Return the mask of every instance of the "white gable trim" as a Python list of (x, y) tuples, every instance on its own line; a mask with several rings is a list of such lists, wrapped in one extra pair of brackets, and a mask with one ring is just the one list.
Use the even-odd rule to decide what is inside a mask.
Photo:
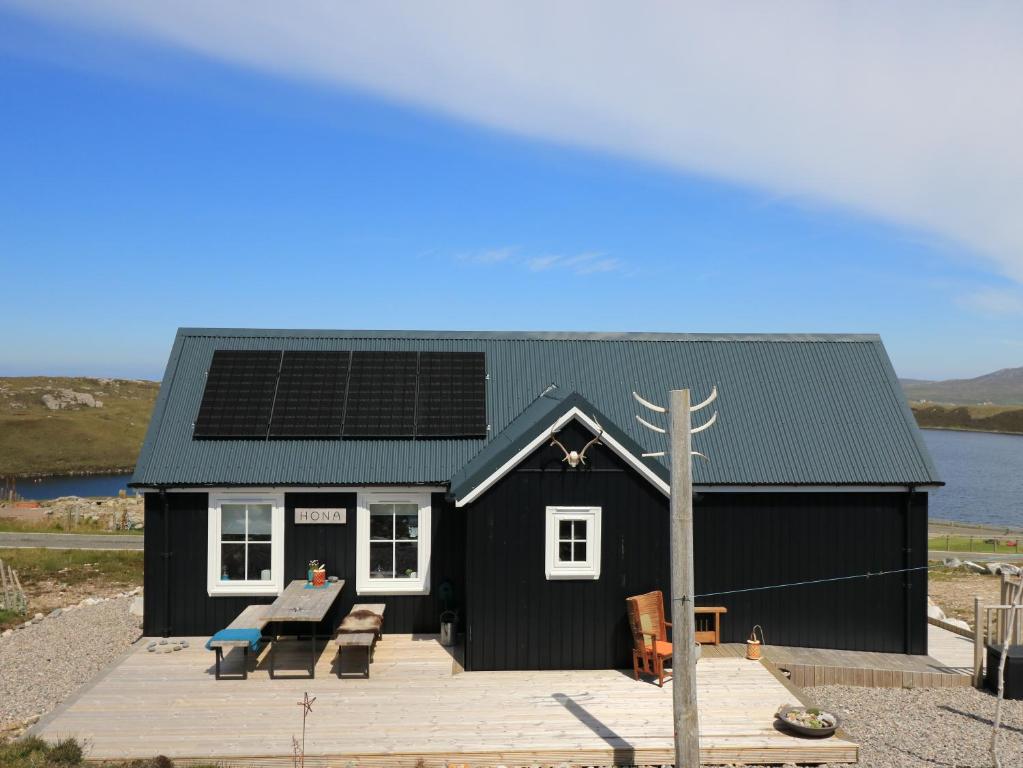
[[(471, 503), (481, 495), (551, 437), (552, 433), (558, 431), (574, 418), (581, 423), (595, 435), (600, 433), (600, 425), (577, 407), (573, 407), (557, 419), (552, 426), (544, 430), (496, 470), (477, 485), (467, 494), (455, 502), (456, 507), (461, 507)], [(616, 454), (659, 489), (666, 496), (670, 494), (670, 486), (637, 456), (625, 448), (621, 443), (605, 432), (601, 438), (602, 443), (613, 450)]]

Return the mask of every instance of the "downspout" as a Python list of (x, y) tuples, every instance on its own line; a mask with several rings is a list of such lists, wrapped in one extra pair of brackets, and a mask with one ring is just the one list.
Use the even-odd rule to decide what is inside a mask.
[(916, 489), (916, 485), (910, 484), (907, 488), (904, 528), (904, 568), (906, 568), (904, 584), (905, 600), (905, 627), (904, 631), (905, 651), (907, 655), (912, 652), (912, 585), (913, 571), (907, 570), (913, 567), (912, 528), (912, 509), (914, 493)]
[(162, 637), (170, 637), (172, 626), (171, 615), (170, 562), (171, 555), (169, 537), (170, 533), (169, 518), (169, 500), (167, 495), (166, 486), (162, 486), (159, 490), (163, 509), (163, 551), (161, 555), (163, 562), (164, 588), (164, 625), (162, 633)]

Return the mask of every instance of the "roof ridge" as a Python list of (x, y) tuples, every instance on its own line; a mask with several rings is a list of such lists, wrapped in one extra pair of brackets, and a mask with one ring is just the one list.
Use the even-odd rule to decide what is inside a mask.
[(875, 342), (881, 339), (877, 333), (693, 333), (626, 331), (503, 331), (481, 330), (439, 330), (305, 329), (229, 328), (183, 327), (178, 329), (178, 335), (190, 337), (253, 338), (340, 338), (386, 339), (507, 340), (622, 341), (637, 342), (644, 341), (735, 342)]

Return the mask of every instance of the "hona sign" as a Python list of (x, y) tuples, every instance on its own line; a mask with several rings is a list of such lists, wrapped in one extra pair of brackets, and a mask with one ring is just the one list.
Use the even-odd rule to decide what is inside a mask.
[(295, 508), (295, 524), (346, 524), (346, 508)]

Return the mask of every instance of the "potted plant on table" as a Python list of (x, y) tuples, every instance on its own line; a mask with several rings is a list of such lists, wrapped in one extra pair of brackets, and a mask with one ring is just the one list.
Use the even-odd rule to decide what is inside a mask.
[(314, 580), (314, 573), (322, 567), (319, 561), (315, 559), (309, 561), (308, 565), (307, 576), (307, 582), (312, 584)]

